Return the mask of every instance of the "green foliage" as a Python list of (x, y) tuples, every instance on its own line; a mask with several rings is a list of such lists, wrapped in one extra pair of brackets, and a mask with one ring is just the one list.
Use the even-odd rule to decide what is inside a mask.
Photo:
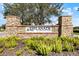
[(39, 45), (36, 49), (36, 52), (39, 54), (44, 56), (49, 54), (52, 50), (52, 46), (48, 46), (44, 44)]
[(33, 53), (33, 50), (31, 49), (29, 49), (27, 50), (30, 55), (34, 54)]
[(61, 38), (62, 41), (66, 41), (70, 43), (75, 46), (79, 45), (79, 38), (78, 37), (74, 38), (68, 37), (61, 37)]
[(10, 48), (11, 47), (11, 43), (9, 42), (5, 42), (5, 45), (3, 45), (7, 48)]
[(0, 36), (0, 47), (1, 49), (4, 45), (5, 38), (1, 38)]
[[(66, 51), (71, 52), (69, 51), (73, 52), (75, 49), (76, 51), (76, 49), (79, 45), (79, 38), (77, 37), (73, 38), (69, 37), (55, 37), (51, 38), (47, 37), (33, 37), (31, 38), (27, 38), (29, 39), (22, 40), (22, 44), (23, 43), (26, 45), (20, 50), (16, 51), (16, 55), (19, 55), (17, 56), (21, 55), (24, 50), (27, 51), (28, 51), (28, 53), (32, 55), (34, 51), (38, 53), (37, 54), (45, 56), (45, 55), (49, 55), (50, 52), (54, 52), (59, 53), (63, 51)], [(2, 48), (6, 47), (4, 48), (10, 48), (8, 49), (16, 47), (18, 45), (18, 41), (21, 41), (21, 39), (17, 37), (13, 36), (9, 37), (5, 38), (7, 37), (4, 38), (0, 38), (0, 47), (2, 52), (4, 50)]]
[(17, 52), (16, 50), (16, 55), (19, 56), (22, 54), (23, 50), (18, 50)]
[(10, 48), (7, 50), (12, 51), (16, 48)]
[(26, 46), (22, 48), (25, 50), (25, 51), (30, 49), (28, 48), (30, 47)]
[(9, 36), (11, 37), (7, 37), (1, 38), (0, 36), (0, 47), (4, 47), (8, 48), (15, 47), (19, 44), (18, 43), (17, 41), (22, 40), (18, 37), (14, 36)]
[(15, 47), (19, 44), (17, 42), (12, 40), (11, 43), (11, 47)]
[[(59, 53), (65, 50), (66, 51), (74, 51), (77, 44), (78, 46), (79, 44), (79, 38), (63, 37), (55, 37), (51, 38), (45, 37), (33, 37), (26, 40), (23, 40), (23, 43), (30, 48), (36, 51), (38, 54), (43, 55), (47, 55), (51, 52), (53, 51)], [(75, 43), (75, 47), (74, 45)]]
[(15, 47), (19, 44), (14, 40), (10, 40), (12, 41), (5, 41), (5, 45), (3, 45), (7, 48), (10, 48)]
[(18, 37), (16, 36), (11, 36), (7, 38), (8, 41), (13, 40), (18, 41), (22, 40)]
[(79, 35), (79, 27), (74, 27), (73, 30), (74, 34), (75, 34)]
[(23, 43), (26, 45), (30, 46), (34, 41), (30, 39), (25, 39), (27, 40), (23, 40)]
[(55, 52), (60, 52), (58, 53), (62, 52), (62, 41), (60, 40), (56, 40), (55, 45)]
[[(51, 3), (42, 3), (44, 4), (40, 3), (30, 3), (32, 4), (28, 3), (30, 4), (26, 3), (23, 3), (19, 4), (21, 3), (14, 4), (16, 3), (10, 4), (6, 3), (8, 4), (4, 3), (4, 5), (3, 5), (5, 10), (4, 11), (4, 16), (11, 15), (19, 16), (21, 19), (20, 19), (22, 24), (25, 25), (32, 25), (33, 22), (35, 25), (41, 25), (46, 23), (50, 23), (51, 22), (50, 18), (52, 14), (52, 17), (54, 15), (55, 16), (59, 16), (61, 13), (63, 8), (62, 7), (63, 4), (61, 3), (53, 3), (55, 4)], [(51, 6), (51, 7), (50, 8), (50, 6)]]
[(0, 32), (3, 32), (5, 29), (5, 24), (4, 24), (0, 26)]
[(79, 45), (79, 38), (77, 37), (75, 38), (74, 39), (74, 43), (73, 41), (74, 45), (77, 45), (75, 46)]
[(73, 44), (72, 46), (69, 42), (65, 41), (64, 42), (64, 46), (63, 50), (70, 51), (74, 51), (74, 49)]
[(45, 40), (49, 40), (45, 38), (44, 40), (44, 37), (40, 37), (36, 38), (38, 37), (34, 38), (34, 37), (23, 41), (23, 43), (24, 43), (32, 49), (36, 51), (38, 53), (36, 54), (47, 55), (52, 51), (52, 45), (48, 44), (49, 43)]
[(3, 48), (0, 48), (0, 53), (4, 52), (3, 51)]

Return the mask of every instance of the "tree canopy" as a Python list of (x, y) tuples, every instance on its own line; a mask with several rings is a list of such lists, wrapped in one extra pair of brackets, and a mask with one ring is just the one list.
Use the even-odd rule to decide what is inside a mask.
[(50, 17), (53, 16), (57, 16), (61, 15), (63, 7), (61, 6), (64, 4), (58, 3), (16, 3), (10, 4), (4, 3), (4, 8), (5, 8), (4, 12), (4, 16), (11, 15), (19, 16), (21, 20), (21, 24), (28, 25), (32, 25), (33, 24), (38, 25), (42, 25), (46, 23), (51, 23)]

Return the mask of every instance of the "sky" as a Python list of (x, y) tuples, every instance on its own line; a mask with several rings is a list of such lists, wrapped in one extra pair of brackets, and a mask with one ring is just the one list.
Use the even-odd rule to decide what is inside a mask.
[[(63, 11), (62, 16), (66, 15), (64, 16), (68, 15), (71, 15), (72, 16), (72, 20), (73, 26), (79, 26), (79, 11), (77, 11), (79, 7), (79, 3), (65, 3), (63, 4), (64, 10), (63, 8), (62, 13)], [(2, 24), (6, 24), (6, 20), (4, 19), (3, 12), (4, 11), (3, 4), (0, 3), (0, 27)], [(56, 17), (52, 17), (51, 19), (53, 22), (57, 21), (57, 18)]]

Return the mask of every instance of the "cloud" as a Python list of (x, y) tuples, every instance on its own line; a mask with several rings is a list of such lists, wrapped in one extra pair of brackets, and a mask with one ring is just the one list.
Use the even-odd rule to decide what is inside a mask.
[(71, 8), (66, 8), (62, 10), (63, 14), (61, 15), (72, 15), (73, 13)]
[(79, 17), (73, 17), (72, 20), (73, 26), (79, 26)]
[(6, 20), (5, 20), (3, 15), (0, 11), (0, 27), (1, 25), (6, 23)]
[(52, 24), (54, 25), (58, 24), (58, 17), (53, 16), (49, 19), (52, 20)]
[(71, 11), (71, 8), (65, 8), (67, 9), (63, 9), (62, 12), (67, 12)]
[(0, 19), (3, 19), (4, 17), (2, 13), (0, 13)]
[(4, 8), (2, 4), (0, 4), (0, 13), (3, 13)]
[(79, 7), (74, 7), (73, 9), (77, 11), (78, 11)]

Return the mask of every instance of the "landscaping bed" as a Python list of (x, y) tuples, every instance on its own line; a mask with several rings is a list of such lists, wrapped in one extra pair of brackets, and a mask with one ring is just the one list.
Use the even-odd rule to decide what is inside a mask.
[(25, 39), (21, 39), (21, 38), (14, 36), (10, 36), (12, 37), (7, 37), (1, 38), (0, 36), (0, 55), (3, 56), (79, 56), (79, 38), (77, 37), (72, 38), (70, 37), (50, 37), (52, 38), (46, 37), (34, 37)]

